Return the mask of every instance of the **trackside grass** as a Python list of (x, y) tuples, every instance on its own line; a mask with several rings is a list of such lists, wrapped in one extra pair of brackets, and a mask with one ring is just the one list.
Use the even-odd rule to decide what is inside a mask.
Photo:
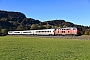
[(1, 37), (0, 38), (0, 60), (90, 60), (90, 40), (82, 40), (70, 39), (54, 38), (46, 38), (32, 37), (16, 36), (3, 36)]

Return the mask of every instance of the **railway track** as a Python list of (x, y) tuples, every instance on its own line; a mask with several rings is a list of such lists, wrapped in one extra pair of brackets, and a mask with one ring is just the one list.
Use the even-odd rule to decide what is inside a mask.
[(37, 36), (25, 35), (8, 35), (11, 36), (21, 36), (30, 37), (34, 37), (47, 38), (63, 38), (68, 39), (72, 39), (85, 40), (90, 40), (90, 35), (86, 35), (78, 36)]
[(38, 37), (49, 38), (63, 38), (68, 39), (72, 39), (85, 40), (90, 40), (90, 36), (87, 36), (83, 35), (81, 36), (40, 36)]

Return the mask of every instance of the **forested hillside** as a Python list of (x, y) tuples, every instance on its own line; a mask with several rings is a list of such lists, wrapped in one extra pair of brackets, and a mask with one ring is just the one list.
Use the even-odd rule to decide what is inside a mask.
[(83, 34), (90, 34), (90, 27), (87, 26), (77, 25), (71, 22), (68, 22), (64, 20), (53, 20), (42, 22), (39, 20), (37, 20), (33, 18), (28, 18), (25, 16), (26, 15), (20, 12), (5, 11), (0, 10), (0, 32), (3, 33), (7, 34), (7, 31), (14, 30), (24, 30), (37, 29), (45, 29), (54, 28), (67, 27), (78, 27), (82, 28), (83, 32)]

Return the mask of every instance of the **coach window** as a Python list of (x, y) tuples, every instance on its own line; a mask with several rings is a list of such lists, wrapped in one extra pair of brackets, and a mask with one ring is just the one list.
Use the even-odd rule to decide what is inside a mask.
[(13, 32), (8, 32), (11, 33)]
[(37, 33), (40, 33), (40, 31), (37, 31)]
[(38, 31), (35, 32), (38, 33)]
[(21, 33), (19, 32), (14, 32), (17, 33)]
[(30, 32), (22, 32), (25, 33), (32, 33)]
[(40, 33), (42, 31), (37, 31), (35, 32)]

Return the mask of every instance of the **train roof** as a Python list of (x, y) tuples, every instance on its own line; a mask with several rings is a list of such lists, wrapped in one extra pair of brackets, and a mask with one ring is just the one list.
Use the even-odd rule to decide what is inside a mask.
[(68, 27), (64, 28), (56, 28), (62, 30), (63, 29), (67, 29), (65, 30), (69, 29), (67, 30), (76, 29), (76, 27)]
[(67, 28), (57, 28), (60, 29), (72, 29), (73, 28), (73, 29), (77, 27), (65, 27)]
[(51, 31), (56, 29), (41, 29), (39, 30), (33, 30), (36, 31)]
[[(45, 31), (50, 30), (56, 30), (54, 29), (40, 29), (38, 30), (22, 30), (25, 31), (42, 31), (42, 30), (44, 31), (47, 30)], [(15, 32), (22, 32), (20, 31), (12, 31)], [(10, 31), (9, 30), (9, 32), (10, 32)]]

